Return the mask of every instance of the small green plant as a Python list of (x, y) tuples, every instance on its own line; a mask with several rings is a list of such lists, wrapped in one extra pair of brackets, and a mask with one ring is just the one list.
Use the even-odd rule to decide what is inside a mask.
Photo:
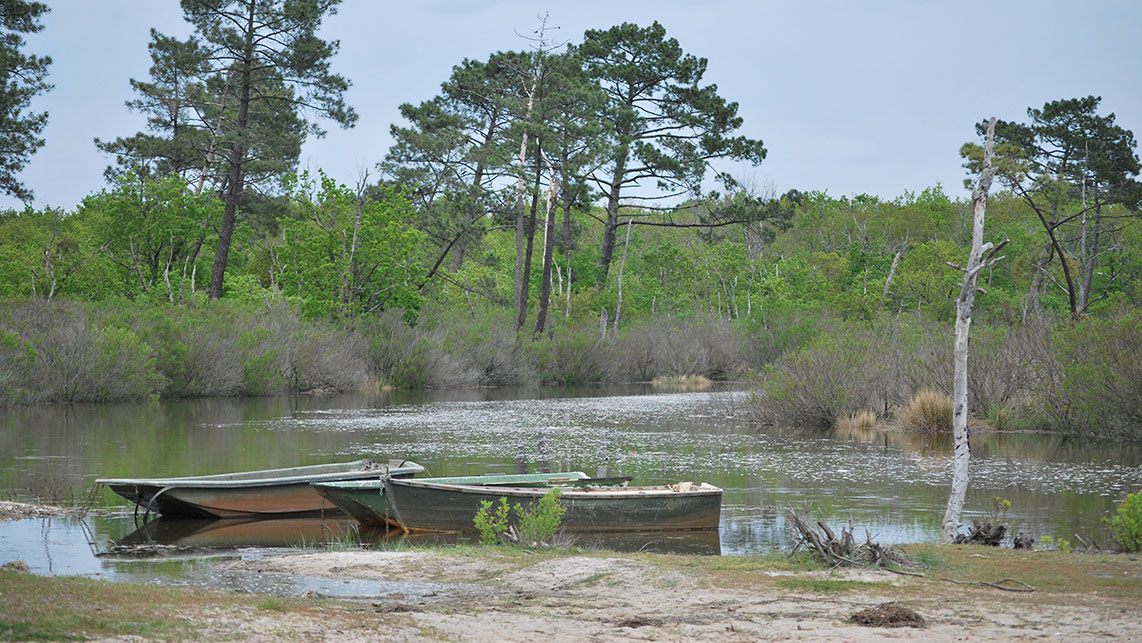
[(552, 488), (535, 503), (526, 509), (517, 503), (514, 508), (519, 518), (519, 539), (525, 543), (548, 543), (560, 526), (562, 517), (566, 509), (558, 503), (562, 491), (558, 488)]
[(988, 520), (993, 524), (1000, 524), (1004, 522), (1007, 513), (1012, 507), (1011, 501), (995, 495), (991, 500), (991, 507), (988, 513)]
[(509, 515), (510, 509), (506, 498), (501, 496), (499, 505), (493, 510), (493, 500), (481, 501), (481, 506), (474, 519), (474, 525), (480, 533), (480, 542), (485, 545), (495, 545), (502, 541), (509, 528)]
[(1066, 553), (1070, 553), (1074, 550), (1071, 542), (1067, 539), (1062, 538), (1054, 539), (1050, 536), (1046, 535), (1041, 538), (1041, 543), (1044, 549), (1051, 549), (1053, 548)]
[(1114, 538), (1123, 549), (1130, 552), (1137, 552), (1142, 550), (1142, 490), (1136, 493), (1127, 495), (1126, 499), (1117, 506), (1117, 515), (1111, 518), (1104, 518), (1104, 522), (1114, 533)]

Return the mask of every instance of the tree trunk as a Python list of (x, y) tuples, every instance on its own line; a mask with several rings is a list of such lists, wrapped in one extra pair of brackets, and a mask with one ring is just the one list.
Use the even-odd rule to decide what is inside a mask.
[(617, 331), (621, 314), (622, 300), (622, 282), (626, 256), (629, 245), (629, 238), (632, 225), (634, 219), (628, 219), (626, 238), (624, 245), (624, 249), (620, 264), (620, 270), (618, 278), (618, 296), (615, 316), (614, 321), (614, 328)]
[[(519, 154), (519, 172), (517, 182), (516, 221), (516, 260), (514, 274), (514, 303), (517, 314), (517, 330), (522, 328), (525, 320), (527, 303), (524, 274), (524, 267), (526, 214), (524, 197), (527, 157), (528, 133), (525, 128), (521, 135), (521, 142)], [(539, 78), (539, 69), (537, 68), (533, 77), (533, 81), (528, 100), (524, 122), (530, 122), (534, 106), (535, 92)], [(540, 155), (540, 151), (537, 147), (537, 159)]]
[(252, 35), (254, 30), (255, 3), (250, 3), (246, 31), (246, 47), (241, 79), (238, 120), (235, 139), (230, 153), (228, 178), (224, 214), (211, 279), (209, 299), (217, 299), (222, 296), (224, 279), (233, 232), (235, 227), (237, 207), (242, 194), (244, 178), (243, 166), (246, 152), (245, 134), (249, 126), (249, 110), (251, 87), (251, 70), (253, 51)]
[(551, 294), (551, 277), (555, 229), (556, 199), (559, 187), (559, 180), (553, 175), (547, 193), (544, 233), (543, 264), (540, 295), (534, 334), (538, 336), (544, 333)]
[(614, 250), (616, 233), (618, 225), (618, 210), (621, 193), (621, 187), (625, 171), (625, 166), (627, 159), (627, 152), (624, 148), (616, 159), (615, 170), (608, 195), (607, 212), (599, 262), (600, 284), (604, 282), (608, 273)]
[(995, 117), (988, 124), (982, 170), (978, 186), (973, 193), (974, 213), (971, 251), (956, 306), (954, 356), (953, 419), (954, 447), (952, 486), (942, 524), (944, 539), (951, 543), (958, 531), (968, 483), (968, 468), (970, 457), (968, 414), (967, 368), (969, 351), (969, 336), (979, 273), (997, 260), (994, 255), (1004, 244), (994, 248), (982, 241), (987, 200), (991, 182), (995, 172), (993, 165)]
[(537, 137), (536, 143), (537, 147), (535, 174), (535, 183), (532, 193), (532, 200), (529, 214), (526, 221), (526, 234), (521, 289), (521, 305), (517, 312), (517, 331), (523, 328), (525, 323), (528, 305), (530, 282), (530, 272), (532, 263), (539, 194), (541, 179), (541, 166), (542, 154), (539, 148), (540, 141)]
[(882, 299), (878, 309), (882, 310), (890, 293), (890, 287), (902, 256), (908, 244), (905, 244), (895, 253), (886, 281), (882, 294)]
[(1045, 282), (1044, 272), (1049, 261), (1053, 254), (1052, 247), (1048, 242), (1032, 265), (1034, 272), (1024, 304), (1022, 318), (1024, 322), (1032, 315), (1037, 315), (1040, 311), (1040, 298)]
[(1078, 303), (1078, 312), (1085, 314), (1087, 308), (1090, 303), (1093, 278), (1096, 267), (1096, 259), (1100, 251), (1101, 231), (1101, 205), (1096, 204), (1093, 224), (1089, 227), (1084, 214), (1082, 236), (1083, 234), (1083, 246), (1084, 264), (1081, 268)]

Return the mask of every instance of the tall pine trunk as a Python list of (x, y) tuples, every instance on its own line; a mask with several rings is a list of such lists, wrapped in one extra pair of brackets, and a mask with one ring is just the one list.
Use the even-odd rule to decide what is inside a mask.
[(556, 202), (559, 186), (559, 182), (553, 172), (547, 194), (545, 215), (542, 275), (539, 302), (534, 333), (537, 336), (543, 333), (545, 329), (551, 294), (551, 279), (555, 230)]
[(238, 120), (233, 144), (229, 158), (229, 166), (224, 213), (212, 273), (209, 294), (210, 299), (219, 299), (223, 293), (224, 275), (226, 270), (233, 232), (235, 228), (237, 209), (242, 194), (244, 181), (244, 166), (246, 151), (245, 134), (249, 127), (249, 108), (251, 96), (251, 70), (253, 55), (253, 45), (252, 37), (254, 30), (255, 4), (250, 3), (245, 35), (246, 39), (241, 81)]

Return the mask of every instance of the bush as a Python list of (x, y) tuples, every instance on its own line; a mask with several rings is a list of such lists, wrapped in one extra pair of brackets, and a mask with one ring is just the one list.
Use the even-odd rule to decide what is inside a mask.
[[(474, 525), (480, 533), (481, 543), (487, 545), (500, 544), (509, 538), (527, 545), (548, 545), (561, 525), (561, 519), (566, 510), (559, 502), (562, 491), (558, 488), (552, 488), (537, 501), (525, 507), (518, 502), (510, 507), (506, 498), (501, 497), (498, 506), (490, 500), (483, 501), (474, 518)], [(513, 510), (517, 518), (517, 525), (510, 524), (510, 514)]]
[(906, 427), (916, 431), (929, 432), (947, 432), (953, 429), (953, 406), (951, 396), (946, 393), (930, 388), (924, 388), (917, 392), (903, 410), (901, 420)]
[(1124, 501), (1117, 506), (1117, 516), (1103, 520), (1114, 533), (1115, 540), (1119, 543), (1122, 548), (1129, 552), (1139, 552), (1142, 548), (1142, 490), (1136, 493), (1128, 495)]
[(481, 501), (481, 505), (474, 519), (474, 524), (480, 534), (481, 543), (485, 545), (493, 545), (501, 543), (510, 526), (509, 521), (510, 508), (506, 497), (500, 497), (500, 503), (493, 512), (493, 504), (491, 500)]
[(899, 325), (891, 320), (870, 326), (865, 324), (839, 324), (818, 336), (814, 341), (786, 355), (764, 369), (758, 379), (758, 385), (751, 397), (752, 410), (759, 420), (778, 424), (833, 428), (839, 419), (867, 409), (887, 409), (903, 396), (900, 364), (903, 350)]
[(558, 530), (561, 524), (562, 517), (566, 510), (559, 502), (561, 491), (558, 487), (551, 489), (535, 503), (528, 508), (524, 509), (518, 503), (514, 507), (519, 519), (518, 538), (525, 544), (547, 544)]
[(1129, 440), (1142, 440), (1142, 352), (1142, 312), (1131, 311), (1110, 319), (1086, 319), (1074, 326), (1057, 332), (1054, 337), (1055, 363), (1045, 365), (1045, 397), (1048, 401), (1047, 413), (1053, 426), (1072, 433)]

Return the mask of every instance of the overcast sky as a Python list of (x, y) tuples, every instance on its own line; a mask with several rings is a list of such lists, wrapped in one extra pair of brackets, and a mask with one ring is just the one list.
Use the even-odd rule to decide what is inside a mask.
[[(974, 123), (988, 116), (1024, 121), (1027, 109), (1055, 99), (1102, 95), (1102, 113), (1115, 112), (1120, 125), (1142, 135), (1142, 3), (1133, 1), (851, 2), (753, 2), (742, 0), (669, 1), (585, 0), (555, 4), (481, 0), (384, 2), (371, 0), (345, 0), (337, 15), (326, 20), (322, 35), (342, 42), (332, 68), (353, 82), (347, 100), (361, 116), (356, 128), (346, 131), (330, 126), (328, 137), (305, 143), (301, 166), (321, 169), (349, 185), (384, 156), (400, 103), (431, 99), (456, 63), (465, 58), (485, 59), (491, 52), (528, 46), (517, 34), (534, 30), (538, 14), (548, 11), (556, 39), (580, 42), (584, 30), (629, 22), (646, 25), (657, 19), (688, 53), (709, 59), (705, 83), (716, 83), (723, 98), (740, 103), (744, 135), (764, 140), (769, 158), (757, 168), (742, 168), (737, 174), (780, 193), (789, 189), (824, 190), (835, 196), (869, 193), (889, 199), (939, 183), (953, 196), (965, 195), (958, 148), (974, 136)], [(35, 205), (74, 208), (83, 197), (104, 187), (102, 171), (110, 162), (91, 142), (96, 137), (111, 139), (140, 131), (144, 119), (123, 106), (132, 96), (128, 80), (147, 78), (149, 28), (180, 37), (190, 34), (176, 0), (46, 0), (52, 9), (42, 33), (29, 36), (28, 51), (53, 57), (49, 80), (56, 88), (36, 101), (35, 108), (50, 111), (44, 146), (30, 161), (21, 178), (36, 194)], [(12, 198), (1, 198), (0, 207), (20, 207)]]

